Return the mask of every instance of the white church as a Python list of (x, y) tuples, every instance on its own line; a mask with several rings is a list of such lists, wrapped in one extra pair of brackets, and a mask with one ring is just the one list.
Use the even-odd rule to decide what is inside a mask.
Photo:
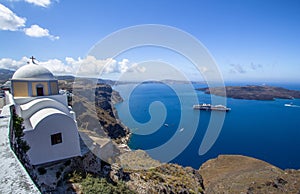
[(67, 96), (59, 94), (58, 81), (49, 70), (35, 63), (34, 58), (32, 58), (32, 62), (18, 69), (14, 74), (11, 80), (11, 93), (14, 101), (16, 113), (24, 119), (24, 138), (30, 146), (30, 148), (27, 154), (32, 165), (37, 165), (60, 160), (81, 155), (79, 136), (75, 114), (68, 105)]

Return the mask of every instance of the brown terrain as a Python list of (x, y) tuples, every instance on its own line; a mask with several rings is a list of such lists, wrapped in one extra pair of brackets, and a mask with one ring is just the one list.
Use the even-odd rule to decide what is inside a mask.
[(199, 171), (202, 176), (204, 181), (205, 193), (244, 193), (250, 194), (259, 193), (291, 193), (300, 194), (300, 170), (282, 170), (272, 165), (260, 160), (249, 157), (238, 155), (219, 155), (217, 159), (212, 159), (206, 162), (201, 166)]
[(226, 91), (226, 95), (223, 91), (223, 88), (216, 87), (212, 88), (198, 88), (197, 90), (203, 91), (207, 94), (213, 94), (219, 96), (225, 96), (231, 98), (238, 99), (259, 100), (275, 100), (276, 98), (283, 99), (289, 99), (300, 98), (300, 91), (291, 90), (280, 87), (266, 86), (252, 86), (248, 85), (250, 86), (227, 86), (225, 87)]

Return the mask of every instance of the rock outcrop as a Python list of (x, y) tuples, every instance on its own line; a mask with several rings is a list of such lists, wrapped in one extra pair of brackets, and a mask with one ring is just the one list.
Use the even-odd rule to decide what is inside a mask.
[(129, 133), (129, 129), (125, 128), (121, 123), (117, 121), (116, 111), (114, 109), (113, 104), (113, 100), (115, 104), (116, 103), (120, 101), (122, 101), (122, 99), (116, 91), (113, 92), (112, 88), (108, 85), (104, 84), (98, 84), (95, 90), (95, 100), (96, 110), (99, 120), (100, 123), (103, 127), (108, 136), (113, 139), (118, 139), (126, 137)]
[(218, 158), (209, 160), (202, 165), (199, 171), (203, 178), (204, 182), (205, 193), (246, 193), (250, 194), (259, 193), (300, 193), (300, 170), (282, 170), (268, 163), (257, 159), (239, 155), (220, 155)]
[(74, 95), (72, 104), (77, 116), (78, 125), (80, 129), (95, 131), (97, 133), (101, 136), (107, 136), (111, 138), (117, 142), (127, 143), (128, 138), (129, 134), (129, 129), (125, 126), (118, 120), (116, 111), (114, 108), (113, 104), (120, 102), (122, 99), (118, 93), (118, 92), (112, 90), (111, 86), (104, 84), (97, 84), (96, 87), (94, 86), (78, 88), (77, 87), (76, 92)]
[(129, 173), (130, 179), (126, 184), (129, 185), (127, 186), (138, 193), (143, 193), (145, 194), (152, 193), (204, 193), (203, 186), (202, 177), (198, 171), (190, 167), (183, 167), (179, 165), (175, 164), (162, 164), (161, 166), (154, 168), (146, 170), (141, 170)]
[(156, 193), (204, 193), (203, 181), (199, 171), (194, 169), (190, 167), (183, 167), (179, 165), (175, 164), (167, 163), (161, 163), (153, 159), (144, 151), (140, 150), (129, 152), (121, 155), (120, 163), (115, 163), (105, 169), (110, 169), (108, 174), (110, 179), (114, 181), (123, 181), (126, 185), (129, 188), (137, 193), (143, 194)]

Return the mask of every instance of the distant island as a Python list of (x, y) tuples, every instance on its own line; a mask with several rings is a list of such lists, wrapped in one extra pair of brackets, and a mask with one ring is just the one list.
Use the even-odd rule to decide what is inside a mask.
[[(286, 89), (286, 88), (270, 86), (261, 86), (249, 85), (247, 86), (226, 86), (226, 97), (237, 99), (258, 100), (275, 100), (276, 98), (281, 99), (289, 99), (300, 98), (300, 91)], [(219, 96), (224, 96), (223, 89), (220, 87), (209, 88), (205, 87), (207, 88), (198, 88), (197, 90), (203, 91), (207, 94), (213, 94)]]

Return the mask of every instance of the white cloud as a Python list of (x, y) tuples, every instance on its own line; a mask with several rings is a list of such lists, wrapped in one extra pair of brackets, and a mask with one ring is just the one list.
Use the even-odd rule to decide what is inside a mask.
[(263, 68), (263, 65), (259, 64), (254, 64), (253, 61), (250, 65), (250, 68), (253, 70), (257, 70)]
[(74, 74), (75, 70), (73, 69), (75, 68), (69, 65), (66, 65), (63, 61), (56, 59), (52, 59), (42, 62), (38, 62), (38, 64), (43, 66), (50, 70), (52, 73), (57, 74)]
[[(88, 56), (82, 60), (81, 58), (75, 59), (70, 57), (66, 57), (64, 61), (57, 59), (52, 59), (45, 61), (38, 61), (37, 59), (37, 64), (45, 67), (55, 74), (70, 74), (79, 76), (83, 76), (98, 77), (102, 74), (103, 75), (107, 75), (113, 73), (118, 73), (133, 72), (138, 73), (145, 72), (145, 67), (141, 67), (135, 63), (131, 64), (128, 59), (124, 59), (118, 62), (111, 58), (109, 58), (102, 60), (97, 59), (93, 56)], [(27, 62), (31, 60), (27, 57), (23, 57), (23, 58), (17, 61), (9, 58), (4, 58), (0, 59), (0, 68), (16, 70), (22, 66), (27, 64)]]
[(24, 65), (29, 61), (29, 58), (25, 57), (23, 57), (23, 58), (17, 61), (10, 58), (4, 58), (0, 59), (0, 68), (5, 69), (15, 70)]
[(1, 4), (0, 5), (0, 30), (7, 30), (14, 31), (18, 30), (23, 27), (24, 27), (26, 22), (26, 18), (23, 18), (18, 16), (14, 13), (8, 8)]
[(250, 63), (249, 65), (247, 64), (243, 65), (237, 64), (230, 64), (229, 73), (233, 73), (234, 74), (236, 73), (243, 74), (255, 71), (258, 71), (263, 69), (263, 65), (259, 64)]
[(204, 66), (200, 66), (199, 69), (201, 73), (205, 73), (209, 71), (209, 69), (208, 68)]
[(68, 57), (66, 59), (67, 63), (75, 67), (76, 67), (77, 71), (76, 74), (80, 76), (90, 76), (95, 77), (99, 76), (100, 73), (111, 73), (115, 71), (116, 71), (116, 62), (115, 60), (110, 58), (103, 60), (99, 60), (97, 59), (93, 56), (87, 56), (87, 57), (83, 59), (79, 58), (76, 60), (72, 58)]
[(127, 59), (123, 59), (122, 61), (118, 62), (119, 68), (118, 68), (121, 73), (123, 73), (127, 72), (127, 71), (129, 67), (128, 66), (129, 60)]
[(138, 63), (134, 63), (128, 68), (127, 72), (143, 73), (146, 71), (146, 67), (140, 66), (139, 67)]
[(44, 7), (48, 7), (51, 3), (51, 1), (49, 0), (25, 0), (25, 2), (33, 4), (39, 6)]
[(122, 59), (122, 61), (117, 62), (117, 61), (111, 58), (109, 58), (102, 60), (97, 59), (93, 56), (88, 56), (84, 59), (79, 58), (76, 60), (67, 56), (66, 59), (67, 64), (71, 65), (77, 69), (78, 71), (75, 73), (80, 76), (88, 76), (97, 77), (101, 74), (107, 74), (117, 73), (134, 72), (144, 72), (146, 68), (142, 67), (139, 67), (137, 64), (133, 63), (133, 64), (127, 59)]
[[(23, 31), (27, 36), (39, 38), (40, 37), (47, 37), (51, 40), (58, 40), (60, 36), (55, 36), (49, 33), (49, 30), (41, 27), (38, 25), (33, 25), (32, 24), (30, 28), (25, 28), (26, 18), (23, 18), (18, 16), (8, 8), (1, 4), (0, 5), (0, 30), (19, 31)], [(41, 0), (40, 2), (45, 2)], [(32, 1), (34, 0), (29, 0)], [(37, 2), (39, 1), (34, 1)]]
[[(75, 71), (73, 67), (65, 64), (63, 61), (56, 59), (49, 59), (51, 60), (43, 61), (37, 61), (37, 64), (45, 67), (55, 74), (73, 74)], [(23, 57), (19, 60), (15, 60), (10, 58), (4, 58), (0, 59), (0, 67), (1, 69), (5, 69), (16, 70), (22, 66), (26, 65), (30, 60), (28, 57)]]
[(47, 37), (51, 39), (51, 40), (55, 40), (59, 39), (59, 36), (55, 36), (50, 34), (48, 29), (41, 28), (39, 25), (31, 25), (31, 27), (29, 28), (24, 28), (24, 33), (29, 36), (34, 37), (38, 37), (36, 38), (43, 37)]
[(238, 73), (242, 74), (246, 73), (246, 71), (244, 67), (245, 66), (243, 66), (239, 64), (230, 64), (230, 71), (229, 69), (230, 73)]

